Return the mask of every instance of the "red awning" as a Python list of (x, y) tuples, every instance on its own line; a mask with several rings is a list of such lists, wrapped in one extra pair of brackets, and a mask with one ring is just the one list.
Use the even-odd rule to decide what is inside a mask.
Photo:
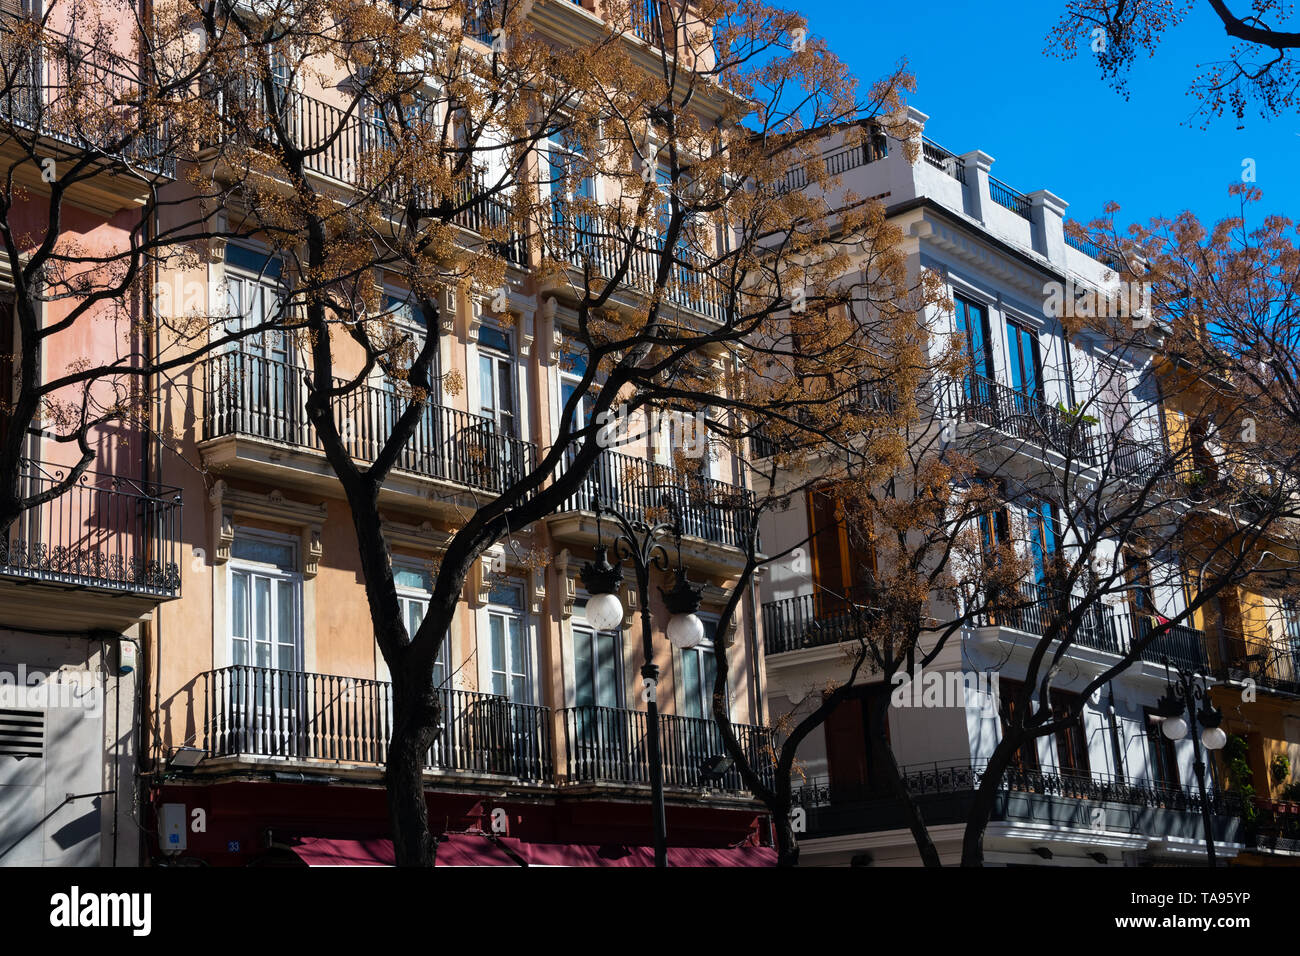
[[(645, 846), (616, 844), (594, 845), (530, 843), (506, 837), (491, 838), (478, 833), (451, 833), (440, 837), (436, 862), (438, 866), (517, 866), (521, 865), (583, 867), (649, 867), (653, 865), (653, 849)], [(292, 849), (308, 866), (394, 866), (395, 858), (391, 841), (387, 839), (344, 840), (308, 837)], [(770, 847), (743, 846), (738, 848), (692, 848), (672, 847), (668, 848), (668, 865), (672, 867), (767, 867), (776, 865), (776, 850)]]
[(294, 853), (309, 866), (395, 866), (395, 857), (391, 840), (378, 838), (359, 840), (339, 840), (319, 838), (307, 838), (292, 848)]
[[(520, 842), (519, 851), (531, 866), (584, 866), (651, 867), (654, 862), (653, 849), (647, 846), (610, 844), (603, 845), (547, 844)], [(774, 848), (746, 846), (738, 848), (692, 848), (670, 847), (667, 852), (667, 862), (669, 867), (764, 867), (776, 865), (777, 856)]]

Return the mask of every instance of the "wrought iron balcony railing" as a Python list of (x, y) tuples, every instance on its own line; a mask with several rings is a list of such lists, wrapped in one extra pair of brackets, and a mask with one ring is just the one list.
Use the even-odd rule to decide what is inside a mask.
[[(1083, 609), (1080, 621), (1071, 639), (1073, 644), (1117, 655), (1127, 654), (1137, 640), (1145, 640), (1162, 621), (1153, 614), (1127, 605), (1109, 606), (1094, 596)], [(1056, 597), (1057, 591), (1035, 583), (1028, 583), (1021, 586), (1020, 600), (1009, 608), (980, 616), (979, 623), (983, 626), (1001, 626), (1044, 637), (1057, 615), (1077, 613), (1084, 599), (1077, 595), (1069, 595), (1065, 602)], [(1167, 657), (1171, 664), (1188, 669), (1205, 669), (1207, 661), (1204, 631), (1184, 625), (1174, 625), (1142, 649), (1141, 660), (1157, 664)]]
[(546, 255), (552, 260), (570, 265), (598, 279), (610, 280), (626, 262), (621, 285), (648, 298), (655, 293), (661, 264), (665, 255), (671, 259), (661, 298), (664, 303), (721, 322), (725, 315), (728, 299), (726, 285), (719, 281), (710, 258), (681, 243), (669, 252), (658, 238), (641, 234), (635, 243), (595, 216), (575, 213), (568, 202), (558, 199), (551, 203), (551, 219), (546, 228)]
[(1026, 220), (1032, 219), (1031, 202), (1027, 196), (995, 178), (989, 176), (990, 195), (994, 202), (1014, 212)]
[[(28, 580), (161, 597), (176, 597), (180, 590), (181, 490), (109, 474), (86, 472), (74, 485), (54, 498), (22, 513), (0, 536), (0, 575)], [(20, 479), (20, 490), (28, 496), (57, 487), (66, 478), (66, 470), (56, 465), (28, 462)]]
[(287, 88), (276, 88), (270, 108), (263, 89), (239, 83), (215, 83), (209, 93), (214, 108), (225, 121), (232, 140), (274, 156), (279, 152), (274, 129), (276, 121), (305, 154), (303, 164), (306, 171), (373, 194), (384, 203), (404, 208), (411, 204), (420, 215), (435, 216), (446, 208), (451, 222), (486, 239), (492, 250), (517, 266), (527, 263), (526, 236), (513, 224), (508, 200), (496, 195), (487, 195), (489, 187), (481, 170), (458, 183), (454, 194), (446, 205), (429, 187), (394, 174), (386, 155), (394, 150), (397, 133), (386, 124), (377, 107), (361, 103), (349, 110)]
[(39, 54), (15, 37), (20, 14), (0, 10), (0, 68), (5, 76), (4, 91), (0, 93), (0, 124), (6, 123), (78, 150), (96, 153), (134, 166), (146, 172), (170, 178), (175, 176), (175, 157), (166, 155), (167, 131), (165, 120), (156, 126), (143, 120), (142, 101), (146, 97), (139, 64), (131, 54), (114, 51), (100, 38), (81, 39), (43, 28), (40, 35), (45, 42)]
[[(210, 440), (229, 435), (249, 436), (322, 453), (324, 447), (305, 413), (304, 368), (237, 350), (208, 358), (205, 367), (206, 396), (203, 437)], [(415, 474), (497, 494), (536, 466), (535, 445), (502, 433), (492, 419), (439, 405), (429, 405), (398, 459), (396, 467)], [(334, 401), (335, 421), (350, 454), (360, 461), (373, 461), (410, 399), (394, 390), (367, 383)]]
[[(1176, 811), (1199, 814), (1203, 803), (1208, 802), (1212, 814), (1218, 816), (1240, 816), (1243, 803), (1238, 794), (1209, 787), (1204, 801), (1196, 783), (1180, 787), (1168, 787), (1140, 781), (1130, 781), (1107, 773), (1088, 771), (1073, 773), (1010, 768), (1003, 775), (999, 785), (1000, 791), (1060, 797), (1083, 801)], [(932, 764), (900, 767), (907, 790), (917, 798), (973, 793), (980, 785), (986, 771), (983, 766), (966, 763)], [(819, 777), (794, 790), (792, 797), (796, 805), (810, 808), (894, 798), (891, 786), (887, 781), (876, 781), (864, 786), (837, 785), (827, 777)]]
[[(568, 783), (650, 784), (646, 736), (648, 727), (646, 712), (607, 707), (585, 706), (559, 710), (566, 747), (566, 779)], [(719, 779), (703, 780), (701, 774), (709, 759), (727, 754), (719, 730), (713, 719), (659, 714), (665, 787), (706, 788), (741, 793), (748, 792), (738, 770), (733, 767)], [(758, 726), (733, 724), (733, 730), (752, 767), (770, 784), (773, 754), (770, 729)]]
[[(582, 511), (594, 512), (597, 498), (601, 505), (647, 523), (669, 519), (663, 505), (666, 496), (672, 501), (681, 518), (683, 533), (719, 545), (743, 549), (754, 505), (754, 493), (731, 484), (607, 450), (601, 452), (578, 490), (558, 510), (562, 512)], [(572, 447), (565, 452), (563, 469), (571, 466), (577, 449)]]
[[(210, 756), (249, 756), (381, 766), (386, 762), (393, 717), (392, 686), (386, 682), (234, 664), (203, 674), (203, 748)], [(513, 703), (504, 697), (443, 688), (438, 692), (443, 715), (425, 762), (426, 769), (450, 773), (505, 776), (524, 781), (549, 782), (554, 774), (548, 707)]]
[(1016, 438), (1039, 447), (1045, 447), (1074, 459), (1096, 461), (1096, 431), (1093, 425), (1031, 395), (978, 374), (968, 374), (959, 380), (945, 383), (942, 389), (942, 406), (945, 414), (959, 420), (974, 422), (997, 429)]
[(966, 181), (965, 166), (960, 157), (927, 138), (923, 138), (922, 145), (922, 154), (925, 162), (965, 185)]
[(1252, 679), (1260, 686), (1286, 694), (1300, 696), (1300, 638), (1287, 635), (1271, 641), (1239, 634), (1223, 634), (1216, 675), (1225, 680)]
[(777, 654), (810, 647), (825, 646), (866, 638), (880, 612), (868, 605), (869, 598), (864, 588), (850, 588), (845, 594), (834, 594), (823, 591), (813, 594), (801, 595), (763, 604), (762, 609), (764, 643), (766, 654)]

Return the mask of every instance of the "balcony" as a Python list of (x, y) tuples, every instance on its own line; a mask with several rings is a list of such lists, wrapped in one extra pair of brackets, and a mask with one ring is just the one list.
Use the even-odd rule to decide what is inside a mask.
[[(204, 672), (196, 682), (194, 696), (196, 739), (209, 758), (240, 758), (260, 763), (281, 762), (361, 771), (381, 768), (387, 760), (393, 715), (392, 685), (387, 682), (239, 664)], [(562, 783), (569, 786), (641, 786), (649, 784), (646, 713), (605, 707), (577, 707), (554, 713), (545, 706), (514, 703), (500, 696), (469, 691), (439, 689), (442, 719), (423, 765), (429, 773), (474, 778), (501, 778), (548, 787), (557, 783), (553, 738), (561, 734), (565, 748)], [(704, 761), (726, 752), (713, 720), (659, 715), (665, 787), (695, 791), (706, 789), (747, 796), (747, 789), (734, 768), (717, 780), (701, 780)], [(770, 776), (772, 748), (768, 728), (734, 724), (735, 733), (752, 763)]]
[(1279, 640), (1263, 640), (1239, 634), (1223, 634), (1223, 644), (1219, 656), (1220, 662), (1215, 672), (1220, 679), (1232, 681), (1251, 679), (1259, 686), (1288, 696), (1300, 696), (1300, 638), (1286, 637)]
[[(551, 219), (546, 228), (545, 254), (549, 259), (568, 265), (577, 271), (576, 281), (581, 282), (586, 274), (597, 280), (609, 280), (625, 261), (629, 261), (617, 294), (621, 298), (631, 295), (639, 307), (655, 293), (661, 262), (665, 252), (661, 240), (642, 234), (635, 242), (592, 215), (576, 214), (565, 200), (553, 200), (551, 207)], [(710, 258), (681, 243), (671, 254), (672, 261), (660, 302), (719, 324), (724, 320), (729, 299), (728, 290), (716, 274)], [(602, 284), (592, 292), (604, 290)]]
[[(386, 682), (234, 664), (202, 675), (202, 747), (210, 757), (245, 757), (379, 767), (385, 763), (392, 730), (392, 686)], [(549, 783), (553, 778), (549, 708), (514, 703), (500, 696), (445, 689), (438, 691), (443, 719), (425, 760), (426, 771), (477, 777), (505, 777), (524, 782)]]
[[(567, 757), (565, 782), (572, 785), (597, 783), (648, 787), (650, 780), (646, 737), (648, 728), (647, 713), (609, 707), (585, 706), (560, 710), (557, 715), (562, 724)], [(749, 791), (734, 766), (717, 780), (702, 781), (701, 773), (710, 759), (726, 753), (719, 729), (712, 719), (659, 714), (660, 737), (664, 768), (664, 785), (669, 788), (718, 790), (747, 795)], [(752, 725), (733, 725), (733, 731), (749, 762), (769, 784), (774, 756), (770, 729)]]
[[(597, 499), (602, 507), (615, 510), (635, 522), (651, 523), (669, 520), (669, 513), (663, 502), (670, 500), (679, 513), (684, 537), (710, 545), (743, 551), (754, 504), (753, 492), (731, 484), (607, 450), (602, 451), (577, 492), (556, 509), (559, 516), (594, 512)], [(576, 449), (570, 449), (564, 456), (564, 469), (570, 468)], [(580, 526), (581, 537), (595, 539), (590, 529)], [(706, 558), (697, 547), (691, 551), (698, 558)], [(565, 535), (564, 528), (556, 528), (554, 534)]]
[[(175, 157), (165, 155), (166, 126), (152, 132), (135, 130), (138, 104), (143, 95), (139, 65), (132, 54), (112, 52), (102, 38), (81, 40), (46, 28), (43, 54), (37, 61), (19, 62), (20, 46), (13, 44), (6, 70), (13, 72), (0, 96), (0, 122), (43, 137), (56, 145), (52, 152), (90, 153), (106, 156), (111, 162), (130, 166), (135, 174), (142, 172), (169, 179), (175, 176)], [(13, 12), (0, 12), (0, 34), (12, 34), (20, 17)], [(120, 177), (123, 187), (138, 176)]]
[(761, 608), (766, 655), (779, 654), (807, 648), (829, 646), (865, 638), (880, 612), (864, 604), (868, 597), (863, 588), (852, 588), (843, 596), (823, 592), (797, 596), (764, 604)]
[[(180, 595), (181, 492), (177, 489), (110, 474), (87, 472), (69, 490), (22, 513), (0, 538), (0, 578), (14, 584), (73, 589), (106, 597), (107, 601), (77, 601), (75, 607), (41, 592), (5, 588), (5, 603), (15, 612), (28, 604), (33, 621), (48, 615), (66, 625), (84, 609), (96, 626), (125, 625), (146, 616), (156, 603)], [(66, 470), (57, 465), (29, 462), (20, 489), (31, 496), (56, 487), (66, 477)]]
[[(1010, 769), (1003, 775), (989, 823), (1010, 824), (1017, 830), (1032, 825), (1038, 834), (1031, 839), (1041, 842), (1052, 831), (1096, 836), (1099, 822), (1104, 831), (1159, 839), (1203, 840), (1202, 800), (1198, 786), (1167, 788), (1117, 778), (1105, 773), (1057, 773)], [(839, 787), (823, 776), (794, 791), (794, 804), (807, 810), (807, 834), (810, 838), (904, 829), (908, 827), (897, 799), (884, 780), (865, 787)], [(965, 824), (984, 773), (983, 768), (959, 763), (902, 767), (904, 780), (929, 826)], [(1208, 799), (1216, 842), (1234, 842), (1242, 838), (1241, 803), (1236, 793), (1210, 790)]]
[(369, 192), (388, 206), (402, 208), (412, 203), (418, 215), (429, 218), (462, 206), (449, 220), (469, 235), (485, 241), (486, 247), (516, 266), (527, 265), (527, 238), (513, 226), (509, 202), (503, 197), (481, 195), (488, 189), (481, 169), (459, 184), (457, 193), (446, 201), (420, 184), (405, 183), (385, 164), (384, 153), (395, 146), (394, 134), (380, 118), (364, 119), (365, 102), (347, 110), (286, 87), (276, 91), (277, 114), (268, 113), (262, 91), (245, 85), (227, 83), (215, 85), (207, 93), (215, 113), (224, 121), (230, 140), (270, 157), (278, 156), (272, 121), (278, 119), (289, 135), (307, 152), (303, 169), (323, 181)]
[[(204, 443), (248, 439), (309, 453), (320, 477), (332, 474), (323, 458), (323, 445), (305, 414), (305, 368), (243, 352), (226, 352), (206, 360), (204, 372), (206, 393), (202, 436)], [(398, 457), (395, 468), (410, 475), (461, 488), (499, 493), (536, 465), (535, 445), (501, 433), (492, 419), (439, 405), (428, 406), (415, 432)], [(335, 421), (349, 453), (360, 462), (373, 461), (410, 399), (383, 386), (366, 384), (334, 401)], [(263, 463), (280, 462), (280, 452), (261, 450)], [(232, 453), (237, 460), (241, 454), (237, 447)]]
[[(1114, 607), (1092, 600), (1085, 610), (1073, 638), (1073, 645), (1117, 656), (1126, 655), (1137, 639), (1145, 639), (1161, 621), (1156, 616), (1125, 605)], [(1041, 637), (1046, 635), (1054, 616), (1064, 610), (1073, 613), (1079, 609), (1081, 598), (1072, 594), (1064, 605), (1053, 596), (1057, 593), (1035, 582), (1022, 585), (1020, 599), (1014, 607), (992, 614), (984, 614), (977, 621), (978, 626), (1007, 628)], [(1207, 661), (1204, 631), (1183, 625), (1174, 625), (1141, 651), (1140, 660), (1157, 665), (1167, 658), (1175, 667), (1205, 671)]]
[(1097, 439), (1095, 427), (1057, 407), (1047, 404), (1038, 398), (978, 374), (969, 374), (959, 381), (947, 383), (942, 389), (941, 406), (946, 417), (995, 429), (1011, 437), (1040, 448), (1048, 449), (1068, 458), (1088, 462), (1095, 461)]

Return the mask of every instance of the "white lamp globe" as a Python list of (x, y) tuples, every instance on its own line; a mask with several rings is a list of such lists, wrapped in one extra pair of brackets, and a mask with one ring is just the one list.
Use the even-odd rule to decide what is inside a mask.
[(1187, 730), (1187, 723), (1182, 717), (1170, 717), (1164, 721), (1161, 729), (1164, 736), (1171, 740), (1179, 740), (1186, 736)]
[(589, 624), (594, 628), (601, 631), (617, 629), (621, 625), (624, 615), (624, 609), (617, 595), (612, 593), (593, 595), (588, 601), (586, 607), (586, 617)]
[(1219, 727), (1211, 727), (1204, 730), (1202, 734), (1202, 742), (1207, 749), (1212, 751), (1221, 749), (1227, 744), (1227, 736), (1224, 730)]
[(704, 625), (697, 615), (691, 614), (676, 614), (671, 617), (666, 628), (666, 634), (671, 644), (680, 649), (687, 649), (694, 648), (702, 642), (705, 636)]

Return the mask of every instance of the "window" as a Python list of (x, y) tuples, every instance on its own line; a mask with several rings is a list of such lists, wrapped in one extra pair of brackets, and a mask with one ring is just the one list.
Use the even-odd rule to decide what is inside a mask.
[(227, 628), (230, 670), (219, 686), (226, 698), (223, 702), (238, 752), (276, 756), (305, 753), (306, 727), (299, 717), (306, 709), (307, 684), (302, 676), (301, 577), (297, 569), (297, 542), (283, 536), (237, 529), (228, 566), (229, 599)]
[(288, 540), (237, 532), (232, 547), (229, 566), (230, 584), (230, 617), (229, 621), (230, 659), (233, 664), (294, 671), (301, 667), (301, 578), (297, 570), (295, 543)]
[(1047, 502), (1039, 499), (1031, 499), (1024, 504), (1026, 509), (1030, 551), (1034, 565), (1035, 581), (1041, 586), (1047, 583), (1048, 561), (1057, 550), (1058, 534), (1058, 524), (1054, 506)]
[[(588, 368), (588, 358), (585, 352), (567, 351), (561, 355), (560, 380), (560, 409), (561, 413), (578, 390)], [(573, 420), (570, 426), (575, 431), (590, 424), (592, 401), (590, 395), (584, 395), (578, 403)]]
[(1177, 790), (1181, 788), (1175, 744), (1162, 733), (1161, 725), (1163, 721), (1152, 708), (1145, 708), (1144, 714), (1151, 782), (1155, 787), (1168, 790)]
[(987, 311), (984, 307), (962, 296), (955, 296), (956, 332), (964, 336), (966, 352), (971, 362), (970, 373), (987, 380), (993, 380), (993, 368)]
[(1008, 342), (1011, 385), (1017, 396), (1017, 411), (1022, 414), (1029, 412), (1033, 403), (1042, 400), (1042, 370), (1041, 355), (1038, 332), (1009, 319), (1006, 324)]
[[(558, 204), (565, 201), (595, 199), (595, 182), (583, 152), (583, 148), (578, 136), (568, 131), (554, 133), (548, 138), (549, 189), (552, 199)], [(557, 214), (563, 214), (556, 205)]]
[(818, 615), (842, 614), (852, 606), (872, 599), (871, 593), (876, 565), (874, 551), (861, 530), (854, 528), (846, 518), (843, 507), (832, 488), (811, 490), (807, 495), (809, 518), (810, 544), (813, 563), (814, 603)]
[[(394, 576), (402, 617), (409, 635), (414, 637), (425, 617), (432, 588), (431, 574), (427, 571), (406, 567), (394, 568)], [(435, 688), (444, 689), (450, 687), (449, 641), (444, 638), (433, 666), (433, 682)]]
[(712, 699), (717, 670), (714, 646), (717, 622), (701, 616), (705, 631), (705, 638), (698, 646), (681, 651), (682, 673), (682, 716), (711, 719), (713, 714)]
[(490, 326), (485, 325), (480, 328), (478, 340), (479, 366), (480, 413), (493, 421), (501, 433), (512, 438), (519, 437), (512, 340), (509, 332)]
[(284, 291), (280, 259), (240, 246), (229, 244), (226, 248), (225, 270), (228, 316), (226, 325), (227, 333), (250, 332), (232, 346), (231, 353), (221, 360), (220, 394), (228, 404), (226, 411), (246, 416), (247, 425), (262, 437), (287, 441), (294, 437), (296, 424), (302, 421), (293, 343), (287, 331), (273, 321), (279, 316)]
[(621, 661), (622, 640), (619, 631), (596, 631), (585, 621), (585, 599), (575, 606), (572, 622), (574, 657), (575, 685), (574, 703), (576, 707), (622, 708), (624, 704)]
[(516, 703), (529, 704), (533, 702), (533, 690), (531, 680), (531, 665), (523, 600), (523, 586), (512, 584), (495, 586), (490, 592), (488, 612), (488, 658), (491, 694), (505, 697)]
[[(891, 689), (890, 685), (875, 684), (856, 689), (830, 712), (824, 725), (828, 775), (830, 779), (829, 799), (833, 803), (858, 801), (891, 793), (892, 787), (885, 748), (890, 738), (887, 715), (882, 728), (877, 726), (881, 695), (887, 699)], [(883, 730), (884, 744), (878, 739)]]
[[(1019, 720), (1020, 716), (1017, 709), (1020, 705), (1018, 698), (1025, 686), (1022, 682), (1001, 678), (998, 683), (1001, 707), (1000, 711), (1002, 731), (1005, 737), (1008, 728), (1013, 722)], [(1025, 741), (1013, 756), (1012, 765), (1022, 773), (1033, 773), (1039, 771), (1039, 762), (1035, 738)]]
[(1058, 720), (1066, 718), (1073, 708), (1078, 713), (1063, 729), (1055, 733), (1058, 768), (1062, 776), (1085, 780), (1089, 779), (1090, 771), (1087, 736), (1083, 715), (1083, 699), (1078, 695), (1053, 689), (1051, 693), (1054, 718)]

